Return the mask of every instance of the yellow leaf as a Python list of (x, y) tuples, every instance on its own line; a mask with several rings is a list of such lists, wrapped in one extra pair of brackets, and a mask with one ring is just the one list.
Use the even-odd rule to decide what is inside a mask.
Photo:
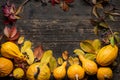
[(99, 39), (95, 39), (92, 44), (92, 45), (96, 51), (100, 49), (101, 47), (101, 41)]
[(75, 49), (73, 52), (78, 55), (84, 55), (85, 53), (80, 49)]
[(48, 50), (44, 52), (42, 57), (40, 63), (44, 64), (48, 64), (51, 58), (53, 53), (52, 50)]
[(63, 64), (63, 60), (60, 56), (57, 60), (58, 64), (61, 65)]
[(94, 47), (92, 46), (93, 45), (87, 42), (83, 41), (84, 42), (80, 42), (80, 46), (83, 51), (88, 52), (94, 53)]
[(18, 44), (22, 44), (24, 41), (24, 36), (21, 36), (18, 40)]
[(57, 62), (55, 58), (56, 57), (51, 56), (53, 57), (50, 58), (49, 65), (51, 72), (53, 72), (53, 71), (57, 66)]

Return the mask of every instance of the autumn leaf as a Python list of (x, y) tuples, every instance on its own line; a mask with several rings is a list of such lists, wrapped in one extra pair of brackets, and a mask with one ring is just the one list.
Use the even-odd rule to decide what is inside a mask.
[(66, 60), (68, 59), (68, 51), (64, 51), (62, 54), (63, 59)]
[(68, 11), (69, 9), (69, 8), (68, 4), (64, 1), (63, 0), (60, 4), (61, 9), (64, 11)]
[(17, 32), (17, 30), (16, 26), (13, 26), (10, 28), (6, 26), (4, 29), (4, 34), (7, 38), (8, 40), (13, 41), (17, 39), (18, 39), (18, 38), (20, 34), (21, 33)]
[(55, 58), (55, 57), (52, 56), (49, 62), (49, 66), (52, 73), (53, 71), (57, 66), (57, 62)]
[(93, 15), (97, 18), (99, 18), (99, 15), (97, 11), (97, 7), (95, 6), (93, 6), (92, 11)]
[(59, 65), (62, 65), (63, 63), (63, 59), (60, 57), (58, 57), (57, 61)]
[(44, 51), (42, 46), (40, 45), (34, 48), (34, 55), (37, 60), (40, 60), (42, 58)]
[(24, 36), (20, 36), (22, 37), (19, 37), (18, 42), (17, 40), (18, 44), (22, 44), (24, 41)]

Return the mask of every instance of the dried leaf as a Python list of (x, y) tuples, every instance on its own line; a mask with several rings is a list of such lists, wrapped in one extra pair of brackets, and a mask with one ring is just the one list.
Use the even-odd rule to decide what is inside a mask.
[(98, 2), (96, 0), (92, 0), (92, 3), (95, 4)]
[(55, 57), (52, 56), (49, 62), (49, 66), (52, 73), (53, 71), (57, 66), (57, 62), (55, 58)]
[(120, 13), (110, 13), (110, 15), (116, 16), (120, 16)]
[(74, 64), (74, 61), (72, 56), (71, 55), (68, 59), (69, 64), (72, 65)]
[(8, 37), (9, 39), (10, 33), (10, 28), (6, 26), (4, 29), (4, 35)]
[(94, 34), (98, 35), (98, 27), (96, 25), (93, 30)]
[(60, 4), (60, 8), (61, 6), (62, 10), (67, 11), (69, 10), (69, 8), (68, 4), (65, 3), (65, 1), (62, 1)]
[(97, 9), (98, 8), (103, 9), (103, 5), (99, 3), (95, 5)]
[(68, 4), (74, 2), (74, 0), (64, 0), (66, 4), (67, 3)]
[(22, 44), (24, 41), (24, 36), (20, 36), (22, 37), (19, 37), (18, 42), (18, 44)]
[(79, 58), (78, 57), (74, 57), (73, 60), (74, 64), (79, 64)]
[(18, 15), (21, 11), (23, 6), (20, 6), (15, 13), (15, 15)]
[(114, 36), (114, 37), (117, 43), (120, 43), (120, 37), (117, 35)]
[(93, 48), (94, 46), (95, 51), (98, 51), (101, 47), (101, 41), (99, 39), (95, 39), (92, 44)]
[(80, 42), (80, 46), (83, 51), (88, 52), (94, 53), (94, 47), (92, 46), (93, 45), (87, 42), (83, 41), (84, 42)]
[(11, 38), (9, 38), (10, 41), (17, 40), (19, 38), (20, 34), (18, 31), (15, 36)]
[(62, 58), (65, 60), (69, 59), (68, 58), (68, 51), (64, 51), (62, 54)]
[(78, 55), (84, 55), (85, 53), (80, 49), (75, 49), (73, 52)]
[(58, 64), (61, 65), (63, 64), (63, 60), (60, 56), (57, 60)]
[(108, 24), (105, 22), (100, 22), (99, 25), (105, 28), (108, 28)]
[(110, 20), (115, 21), (114, 17), (111, 15), (109, 15)]
[(86, 55), (85, 53), (85, 58), (91, 60), (95, 60), (96, 56), (96, 55), (91, 53), (87, 53)]
[(42, 57), (40, 63), (44, 64), (48, 64), (51, 58), (53, 53), (52, 50), (48, 50), (44, 52)]
[(93, 15), (98, 18), (99, 16), (99, 14), (98, 14), (96, 6), (94, 6), (92, 10)]
[(40, 60), (42, 58), (44, 51), (42, 46), (40, 44), (39, 46), (35, 47), (34, 51), (34, 55), (37, 60)]
[(17, 32), (17, 29), (14, 25), (11, 29), (10, 38), (14, 37), (15, 36)]

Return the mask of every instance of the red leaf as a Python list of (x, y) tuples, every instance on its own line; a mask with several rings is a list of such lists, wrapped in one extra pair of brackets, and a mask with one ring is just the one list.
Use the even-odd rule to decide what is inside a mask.
[(16, 26), (14, 26), (11, 28), (10, 37), (10, 38), (14, 37), (17, 33), (17, 29)]
[(42, 58), (44, 51), (42, 46), (41, 45), (37, 46), (34, 50), (34, 55), (36, 59), (37, 57), (37, 60), (40, 60)]
[(18, 31), (15, 36), (8, 39), (11, 41), (17, 40), (19, 38), (20, 34)]
[(74, 0), (65, 0), (65, 1), (67, 4), (70, 3), (74, 2)]
[(4, 35), (8, 37), (9, 39), (10, 35), (10, 28), (6, 26), (4, 29)]

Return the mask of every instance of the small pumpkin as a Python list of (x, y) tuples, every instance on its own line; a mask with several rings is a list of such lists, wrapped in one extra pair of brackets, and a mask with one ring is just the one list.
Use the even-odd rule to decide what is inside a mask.
[(48, 66), (46, 65), (48, 64), (42, 64), (38, 62), (36, 63), (35, 63), (29, 66), (26, 72), (26, 77), (27, 75), (28, 80), (49, 80), (50, 76), (50, 70)]
[(23, 60), (25, 59), (23, 54), (20, 52), (19, 47), (14, 43), (9, 41), (4, 43), (1, 45), (1, 55), (7, 58), (12, 58), (16, 59)]
[(96, 63), (94, 61), (87, 59), (82, 55), (79, 55), (79, 58), (82, 63), (82, 66), (87, 74), (89, 75), (93, 75), (97, 73), (98, 68)]
[(98, 80), (103, 80), (110, 79), (114, 76), (113, 75), (111, 68), (107, 67), (101, 67), (98, 69), (97, 76)]
[(110, 45), (107, 45), (105, 46), (99, 50), (98, 54), (97, 52), (96, 60), (99, 65), (103, 66), (107, 66), (111, 64), (116, 58), (118, 54), (118, 48), (115, 44), (114, 46)]
[(84, 78), (85, 72), (83, 68), (79, 65), (78, 64), (74, 64), (72, 65), (68, 68), (67, 73), (69, 79), (74, 80), (77, 78), (77, 79), (81, 79)]
[(13, 65), (12, 61), (6, 58), (2, 57), (0, 59), (0, 77), (4, 77), (10, 74), (13, 69)]
[(64, 78), (66, 74), (66, 68), (67, 62), (65, 61), (62, 65), (58, 67), (53, 70), (53, 76), (54, 76), (56, 80), (60, 80)]

